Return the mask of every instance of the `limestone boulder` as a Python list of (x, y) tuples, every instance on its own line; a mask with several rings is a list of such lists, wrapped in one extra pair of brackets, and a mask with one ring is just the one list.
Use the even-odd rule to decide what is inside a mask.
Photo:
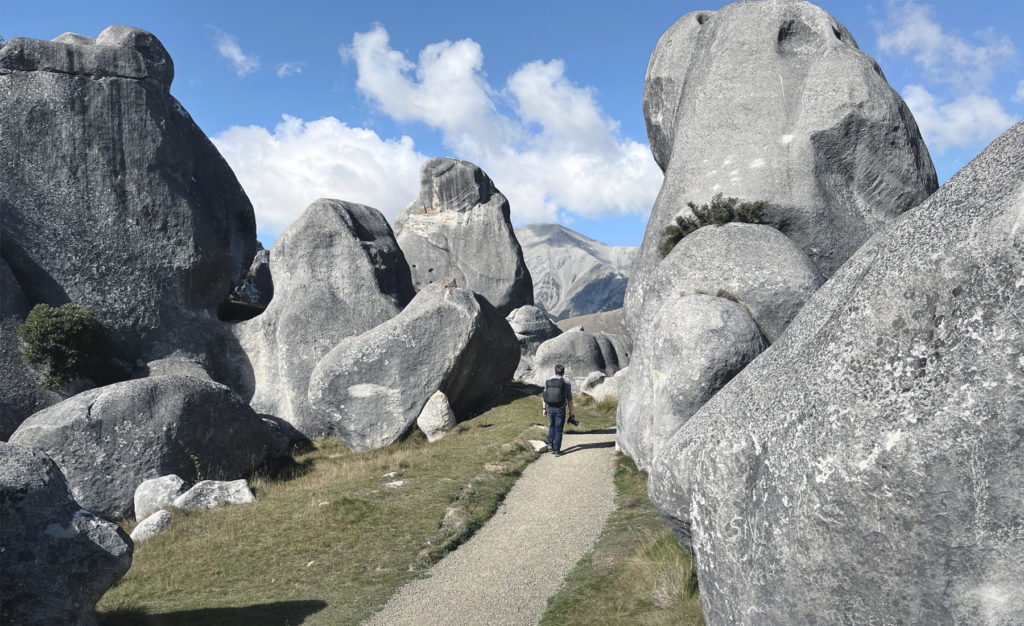
[(131, 380), (84, 392), (29, 417), (13, 435), (10, 442), (35, 447), (50, 456), (64, 472), (75, 498), (88, 509), (111, 520), (133, 515), (135, 490), (142, 481), (174, 473), (193, 483), (201, 477), (233, 479), (248, 475), (261, 466), (287, 454), (289, 442), (272, 431), (257, 414), (226, 386), (190, 377), (166, 376)]
[(270, 251), (265, 249), (259, 249), (253, 259), (248, 271), (242, 278), (232, 291), (232, 299), (249, 304), (265, 308), (271, 302), (274, 292), (274, 288), (270, 264)]
[(429, 442), (434, 442), (440, 439), (456, 425), (456, 419), (444, 392), (437, 391), (432, 395), (424, 406), (416, 420), (416, 425), (426, 436)]
[(143, 542), (167, 530), (170, 526), (173, 520), (173, 514), (165, 510), (158, 510), (148, 516), (137, 525), (135, 526), (130, 535), (132, 541), (138, 544)]
[(401, 314), (358, 336), (343, 340), (317, 364), (309, 383), (310, 404), (325, 417), (316, 436), (339, 436), (356, 452), (378, 448), (394, 442), (412, 426), (435, 391), (443, 392), (457, 418), (466, 419), (488, 403), (500, 398), (511, 381), (519, 359), (519, 346), (514, 333), (505, 318), (482, 296), (458, 287), (451, 280), (431, 284), (421, 290)]
[(607, 376), (600, 372), (592, 372), (584, 381), (580, 389), (581, 392), (587, 394), (595, 400), (600, 401), (610, 398), (618, 400), (620, 396), (622, 387), (630, 369), (628, 366), (621, 369), (611, 376)]
[(371, 207), (332, 199), (318, 199), (274, 243), (270, 256), (276, 294), (264, 314), (234, 326), (234, 332), (244, 353), (233, 368), (239, 374), (233, 385), (256, 411), (285, 419), (306, 435), (325, 432), (321, 426), (322, 418), (310, 408), (307, 398), (308, 381), (316, 363), (343, 339), (369, 330), (397, 315), (414, 296), (408, 265), (383, 214)]
[(0, 624), (97, 624), (95, 605), (105, 592), (129, 570), (134, 546), (128, 535), (115, 524), (98, 518), (82, 508), (72, 497), (68, 484), (57, 465), (42, 452), (29, 447), (0, 442), (0, 547), (0, 570), (4, 579), (0, 589)]
[(515, 333), (520, 346), (520, 362), (514, 376), (521, 381), (529, 378), (533, 365), (533, 358), (540, 345), (545, 341), (562, 333), (558, 326), (538, 307), (531, 305), (525, 305), (512, 311), (506, 318)]
[(765, 200), (775, 205), (766, 217), (809, 256), (827, 278), (868, 238), (906, 210), (920, 203), (938, 188), (935, 171), (912, 114), (897, 93), (888, 85), (877, 63), (859, 48), (849, 31), (826, 11), (805, 1), (783, 0), (776, 2), (735, 2), (715, 11), (700, 10), (686, 14), (664, 33), (652, 53), (645, 80), (643, 107), (652, 153), (665, 174), (624, 299), (628, 326), (635, 329), (652, 270), (658, 263), (662, 231), (679, 214), (688, 214), (687, 202), (708, 203), (717, 192), (747, 200)]
[(240, 479), (229, 481), (207, 480), (200, 481), (173, 501), (172, 506), (187, 511), (193, 511), (205, 509), (211, 509), (224, 504), (245, 504), (255, 502), (255, 497), (246, 480)]
[(648, 324), (638, 334), (633, 358), (619, 396), (617, 416), (617, 442), (621, 450), (633, 459), (640, 469), (649, 469), (656, 454), (668, 439), (708, 400), (767, 347), (760, 330), (742, 306), (730, 300), (704, 295), (677, 295), (664, 301), (659, 309), (647, 317)]
[(176, 498), (188, 490), (185, 481), (174, 474), (143, 480), (136, 489), (133, 498), (135, 519), (140, 522), (156, 512), (172, 504)]
[(649, 485), (652, 502), (696, 555), (704, 613), (709, 623), (969, 623), (1008, 624), (1024, 622), (1024, 598), (1018, 592), (1024, 576), (1024, 465), (1021, 461), (1024, 422), (1024, 126), (1018, 122), (926, 201), (870, 240), (817, 292), (779, 341), (746, 368), (676, 432), (655, 458)]
[(482, 295), (504, 316), (516, 308), (534, 303), (533, 283), (511, 225), (509, 202), (483, 170), (469, 162), (445, 158), (434, 158), (425, 162), (420, 170), (420, 195), (402, 211), (395, 221), (396, 238), (410, 266), (414, 285), (418, 290), (437, 280), (453, 277), (459, 286)]
[(585, 332), (581, 329), (568, 331), (545, 342), (538, 348), (534, 360), (533, 371), (529, 382), (543, 386), (544, 382), (554, 375), (554, 366), (561, 364), (565, 369), (565, 376), (571, 383), (575, 390), (579, 390), (590, 373), (596, 370), (610, 377), (629, 364), (634, 342), (627, 336)]

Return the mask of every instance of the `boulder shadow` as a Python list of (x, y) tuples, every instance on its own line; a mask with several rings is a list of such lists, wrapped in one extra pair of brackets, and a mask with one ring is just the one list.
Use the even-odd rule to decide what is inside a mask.
[(562, 455), (563, 455), (588, 449), (613, 448), (615, 443), (610, 441), (608, 442), (599, 442), (583, 444), (577, 444), (561, 450)]
[(238, 607), (224, 607), (178, 611), (166, 613), (151, 614), (141, 609), (134, 608), (108, 611), (99, 614), (99, 625), (104, 626), (269, 626), (297, 625), (303, 623), (310, 616), (324, 609), (328, 604), (322, 600), (302, 600), (277, 602)]

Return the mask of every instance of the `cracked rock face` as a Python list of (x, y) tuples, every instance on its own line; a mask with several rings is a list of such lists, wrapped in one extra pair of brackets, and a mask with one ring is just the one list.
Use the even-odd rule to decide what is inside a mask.
[(437, 279), (453, 278), (459, 286), (483, 295), (504, 317), (517, 307), (534, 304), (533, 283), (511, 225), (509, 203), (483, 170), (469, 162), (435, 157), (424, 163), (420, 172), (420, 195), (401, 212), (395, 221), (396, 238), (410, 265), (414, 285), (418, 291)]
[[(0, 153), (13, 157), (0, 160), (0, 228), (4, 258), (29, 304), (74, 302), (95, 312), (117, 357), (131, 364), (164, 357), (180, 350), (201, 358), (218, 323), (215, 312), (235, 281), (244, 274), (257, 247), (253, 208), (226, 162), (169, 91), (174, 65), (161, 43), (148, 31), (112, 25), (94, 39), (68, 33), (50, 41), (14, 38), (0, 48), (0, 104), (5, 122), (0, 126)], [(5, 398), (1, 409), (25, 417), (23, 400), (12, 409)]]
[(778, 206), (767, 216), (810, 257), (827, 278), (866, 240), (900, 214), (921, 202), (937, 188), (936, 174), (912, 114), (897, 93), (889, 86), (876, 63), (858, 48), (849, 31), (825, 11), (807, 2), (783, 0), (768, 2), (736, 2), (717, 10), (686, 13), (660, 38), (647, 69), (643, 105), (652, 153), (665, 174), (625, 296), (626, 324), (635, 332), (650, 273), (657, 264), (662, 231), (679, 214), (689, 212), (685, 202), (708, 203), (716, 192), (746, 200), (765, 200)]
[(652, 502), (696, 556), (705, 617), (711, 624), (817, 623), (1024, 623), (1024, 597), (1019, 593), (1024, 574), (1024, 463), (1024, 123), (1017, 123), (926, 201), (870, 240), (817, 292), (779, 341), (746, 368), (679, 429), (655, 458), (649, 484)]

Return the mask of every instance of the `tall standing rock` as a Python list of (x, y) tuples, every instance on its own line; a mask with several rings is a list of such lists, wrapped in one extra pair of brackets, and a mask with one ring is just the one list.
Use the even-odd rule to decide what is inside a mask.
[(420, 172), (420, 195), (402, 211), (395, 221), (396, 237), (410, 265), (415, 287), (421, 289), (433, 281), (453, 277), (460, 287), (479, 293), (504, 315), (521, 306), (534, 304), (533, 283), (511, 225), (509, 203), (482, 169), (468, 162), (445, 158), (433, 158), (424, 163)]
[(780, 0), (771, 2), (736, 2), (716, 11), (696, 11), (681, 17), (659, 40), (647, 69), (643, 105), (652, 153), (665, 174), (627, 290), (625, 304), (627, 324), (635, 333), (648, 278), (657, 263), (662, 230), (680, 213), (687, 213), (686, 202), (707, 203), (716, 192), (749, 200), (765, 200), (776, 205), (767, 217), (810, 256), (824, 276), (829, 277), (868, 237), (903, 212), (921, 202), (938, 187), (934, 169), (910, 110), (886, 81), (877, 64), (857, 46), (849, 31), (822, 9), (804, 1)]
[(169, 91), (173, 76), (173, 61), (157, 38), (145, 31), (124, 26), (110, 26), (94, 39), (68, 33), (49, 41), (13, 38), (0, 49), (0, 153), (9, 157), (0, 160), (0, 248), (29, 304), (74, 302), (96, 312), (117, 357), (131, 363), (163, 357), (179, 350), (201, 356), (217, 319), (217, 307), (245, 271), (256, 249), (255, 217), (250, 203), (226, 162)]
[(709, 624), (837, 623), (1024, 624), (1024, 497), (1024, 123), (1016, 124), (949, 181), (935, 195), (868, 242), (818, 291), (777, 343), (738, 375), (678, 431), (655, 459), (649, 486), (653, 503), (696, 554), (705, 616)]
[(236, 325), (234, 329), (245, 355), (232, 369), (241, 372), (234, 385), (257, 411), (284, 418), (306, 435), (321, 432), (321, 417), (311, 410), (307, 398), (309, 378), (318, 361), (345, 338), (365, 332), (398, 314), (414, 296), (409, 269), (384, 216), (372, 207), (330, 199), (318, 199), (276, 240), (269, 256), (276, 294), (263, 315)]

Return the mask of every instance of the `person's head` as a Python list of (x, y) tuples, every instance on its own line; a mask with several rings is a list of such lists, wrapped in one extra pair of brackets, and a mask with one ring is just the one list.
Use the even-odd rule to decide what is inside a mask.
[(560, 364), (554, 366), (554, 371), (556, 375), (560, 376), (564, 375), (564, 366)]

